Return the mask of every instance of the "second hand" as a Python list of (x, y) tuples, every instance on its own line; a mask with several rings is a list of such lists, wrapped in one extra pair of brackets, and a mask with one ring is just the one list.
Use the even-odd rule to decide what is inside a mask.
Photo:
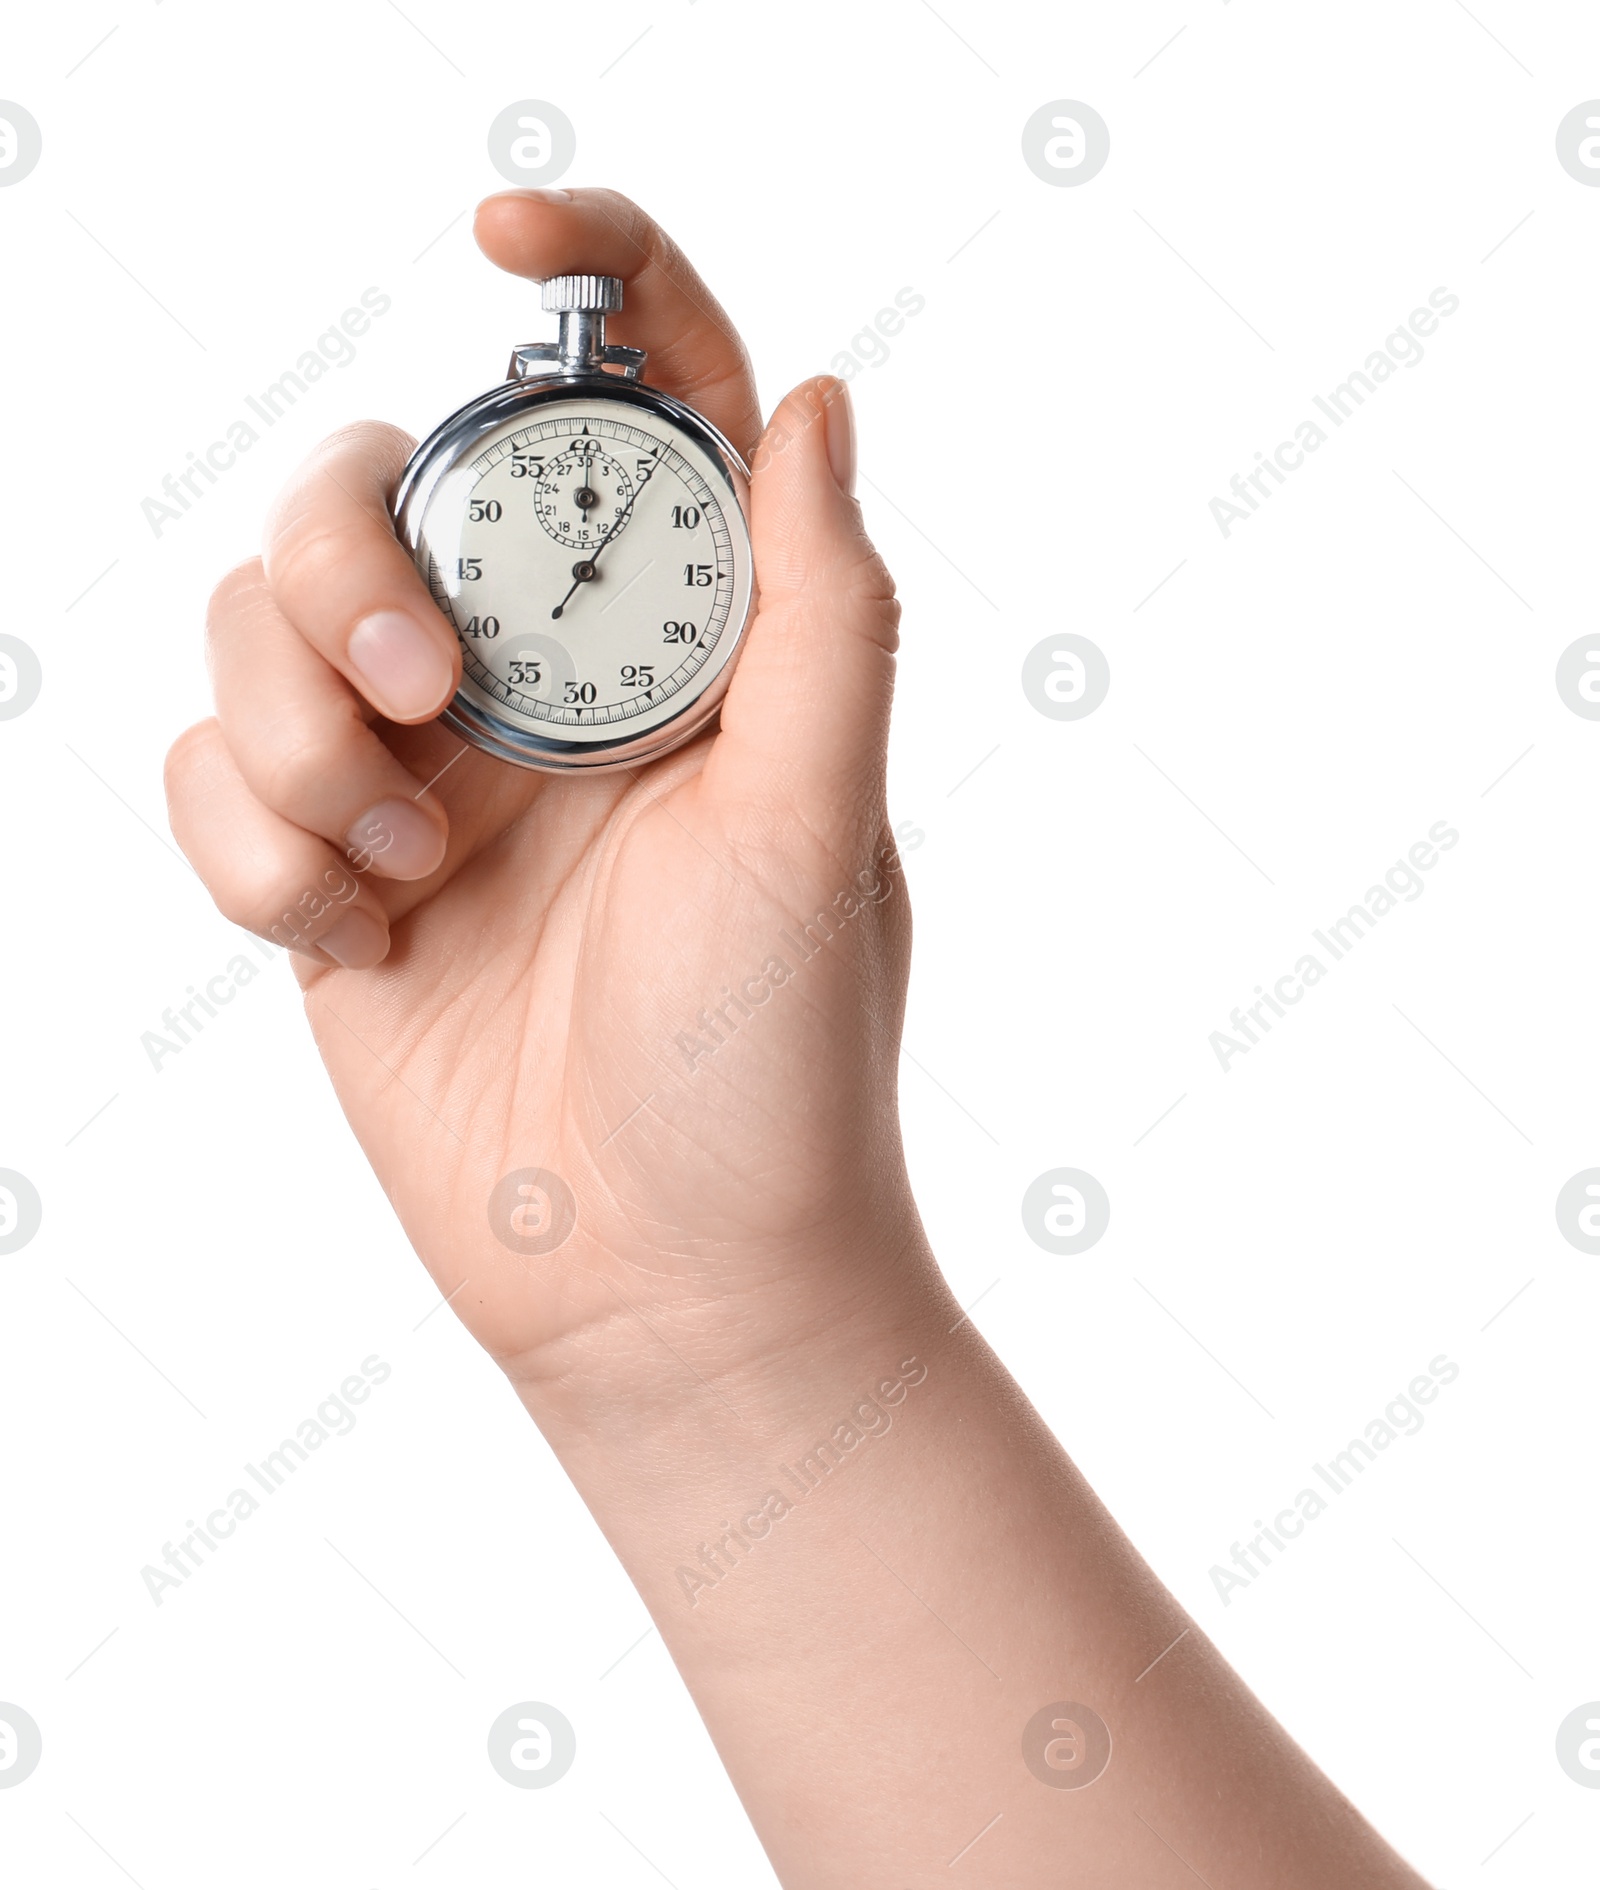
[(560, 619), (570, 601), (582, 584), (593, 580), (597, 573), (599, 559), (606, 547), (626, 523), (642, 490), (654, 475), (657, 465), (652, 465), (651, 471), (641, 479), (623, 512), (606, 532), (591, 559), (581, 561), (573, 567), (573, 582), (566, 595), (552, 611), (552, 620)]

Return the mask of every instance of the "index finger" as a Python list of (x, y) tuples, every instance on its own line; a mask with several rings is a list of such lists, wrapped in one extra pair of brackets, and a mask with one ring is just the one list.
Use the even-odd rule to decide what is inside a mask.
[(396, 428), (367, 421), (345, 428), (321, 443), (296, 472), (270, 508), (264, 536), (263, 565), (277, 606), (305, 639), (383, 715), (401, 724), (431, 720), (447, 705), (460, 681), (458, 640), (394, 532), (387, 502), (414, 443)]
[(564, 190), (508, 190), (485, 199), (476, 212), (475, 237), (486, 256), (506, 271), (540, 280), (567, 273), (612, 275), (625, 280), (624, 309), (607, 320), (607, 339), (649, 351), (648, 380), (694, 405), (749, 458), (761, 436), (762, 422), (750, 360), (735, 326), (674, 241), (629, 198), (607, 189)]

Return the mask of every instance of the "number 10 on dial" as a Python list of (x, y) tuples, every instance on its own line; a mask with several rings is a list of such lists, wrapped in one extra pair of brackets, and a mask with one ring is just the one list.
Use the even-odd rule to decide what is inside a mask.
[(476, 745), (518, 765), (557, 771), (627, 765), (664, 753), (703, 730), (715, 716), (751, 616), (754, 586), (747, 513), (749, 472), (736, 449), (693, 408), (639, 381), (645, 355), (604, 341), (604, 317), (621, 306), (623, 284), (617, 278), (576, 276), (544, 283), (543, 306), (561, 317), (560, 340), (516, 349), (508, 382), (451, 415), (415, 452), (396, 491), (395, 528), (460, 642), (464, 675), (443, 721)]

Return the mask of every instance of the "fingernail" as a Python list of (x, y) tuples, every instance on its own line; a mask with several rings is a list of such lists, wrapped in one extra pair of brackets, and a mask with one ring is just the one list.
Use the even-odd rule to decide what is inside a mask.
[(373, 806), (351, 826), (346, 835), (347, 856), (357, 872), (371, 868), (384, 877), (400, 880), (421, 879), (436, 870), (443, 858), (448, 836), (414, 801), (389, 798)]
[(829, 462), (837, 484), (847, 496), (853, 496), (855, 491), (857, 462), (856, 432), (852, 401), (847, 384), (835, 378), (823, 397), (827, 401), (826, 422), (826, 437)]
[(381, 923), (363, 909), (357, 908), (348, 912), (338, 924), (313, 942), (344, 968), (357, 969), (371, 968), (381, 961), (388, 949), (388, 933)]
[(439, 711), (451, 691), (453, 667), (439, 639), (416, 619), (401, 611), (384, 611), (366, 617), (357, 624), (348, 644), (348, 657), (374, 704), (393, 720), (417, 721)]
[(565, 203), (573, 201), (572, 192), (558, 187), (525, 188), (511, 193), (532, 201), (552, 203)]

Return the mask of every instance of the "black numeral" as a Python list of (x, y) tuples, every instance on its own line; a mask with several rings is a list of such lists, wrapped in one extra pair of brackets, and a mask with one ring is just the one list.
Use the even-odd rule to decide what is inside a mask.
[(480, 637), (491, 640), (498, 635), (501, 627), (498, 619), (492, 615), (481, 617), (474, 615), (468, 621), (462, 632), (463, 636)]
[(702, 515), (698, 507), (691, 506), (673, 506), (672, 511), (672, 524), (674, 528), (692, 530), (700, 526)]
[(620, 670), (620, 681), (623, 686), (631, 686), (643, 689), (653, 688), (654, 682), (653, 665), (623, 665)]
[(544, 454), (536, 454), (512, 452), (510, 466), (510, 476), (514, 478), (537, 477), (543, 473)]
[(513, 660), (509, 665), (509, 682), (513, 685), (538, 685), (542, 679), (542, 672), (539, 662)]
[(469, 518), (474, 522), (498, 522), (502, 516), (502, 504), (497, 500), (472, 499), (469, 504)]
[(567, 681), (565, 685), (565, 703), (569, 705), (578, 703), (591, 704), (596, 700), (596, 685), (591, 682), (579, 684), (574, 681)]
[(460, 558), (457, 562), (457, 577), (459, 581), (476, 581), (482, 577), (482, 558)]
[(689, 564), (684, 567), (684, 581), (687, 586), (705, 589), (713, 584), (713, 567), (709, 564)]
[(699, 634), (697, 625), (689, 621), (682, 622), (669, 620), (663, 623), (663, 642), (670, 644), (680, 644), (689, 645), (695, 643)]

